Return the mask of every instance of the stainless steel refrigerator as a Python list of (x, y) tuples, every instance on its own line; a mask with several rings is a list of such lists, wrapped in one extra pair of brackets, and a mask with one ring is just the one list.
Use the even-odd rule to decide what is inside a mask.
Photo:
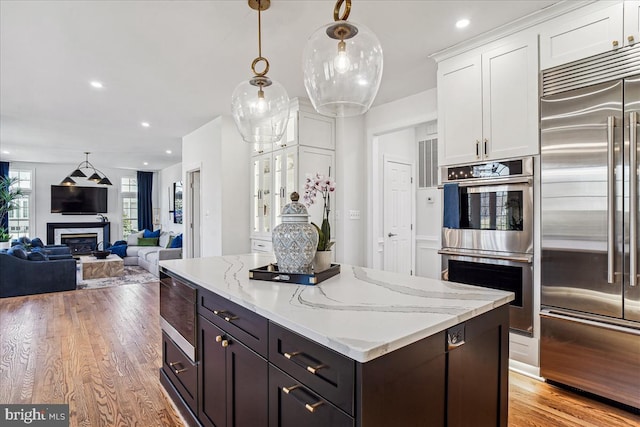
[(640, 290), (638, 275), (638, 156), (638, 127), (640, 123), (640, 45), (544, 71), (542, 76), (541, 119), (541, 337), (540, 358), (541, 376), (636, 408), (640, 408)]

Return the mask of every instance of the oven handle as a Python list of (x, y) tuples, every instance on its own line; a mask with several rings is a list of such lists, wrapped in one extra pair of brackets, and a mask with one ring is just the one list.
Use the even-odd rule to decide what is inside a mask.
[(474, 258), (478, 258), (493, 259), (510, 261), (515, 262), (531, 264), (533, 261), (533, 257), (529, 255), (515, 256), (510, 255), (494, 254), (483, 254), (463, 252), (452, 250), (444, 249), (438, 250), (438, 254), (445, 255), (458, 256), (462, 256)]
[[(482, 186), (488, 186), (508, 184), (523, 184), (532, 185), (533, 181), (533, 177), (527, 176), (524, 177), (519, 177), (491, 178), (458, 181), (454, 180), (447, 183), (457, 183), (459, 187)], [(444, 184), (442, 185), (438, 185), (439, 190), (444, 188)]]

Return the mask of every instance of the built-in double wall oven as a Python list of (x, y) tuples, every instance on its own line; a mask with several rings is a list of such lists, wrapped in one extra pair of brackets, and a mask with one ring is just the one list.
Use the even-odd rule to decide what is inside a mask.
[(452, 166), (442, 169), (443, 205), (442, 249), (438, 252), (442, 255), (442, 277), (446, 280), (510, 291), (516, 295), (510, 306), (510, 327), (512, 331), (528, 335), (533, 334), (533, 157)]

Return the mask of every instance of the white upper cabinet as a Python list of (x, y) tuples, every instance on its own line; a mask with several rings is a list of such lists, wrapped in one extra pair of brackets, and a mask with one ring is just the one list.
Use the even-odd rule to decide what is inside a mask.
[(438, 68), (438, 124), (441, 143), (439, 150), (439, 165), (448, 165), (483, 160), (490, 160), (538, 154), (538, 83), (537, 36), (533, 33), (508, 37), (486, 49), (477, 50), (470, 54), (464, 54), (442, 61)]
[(603, 1), (546, 22), (540, 33), (540, 66), (543, 70), (635, 43), (638, 39), (638, 9), (639, 5), (637, 1), (613, 2), (607, 2)]
[(624, 1), (624, 29), (623, 40), (626, 45), (631, 45), (640, 41), (640, 1)]
[[(279, 143), (254, 152), (252, 156), (251, 233), (253, 251), (271, 251), (269, 243), (273, 228), (282, 222), (279, 216), (283, 206), (290, 202), (290, 194), (295, 190), (302, 196), (304, 192), (305, 174), (318, 172), (326, 175), (331, 171), (334, 177), (335, 163), (335, 119), (319, 115), (313, 111), (311, 104), (303, 100), (293, 99), (291, 105), (291, 114), (286, 133)], [(313, 221), (322, 221), (321, 204), (312, 206), (309, 210)]]

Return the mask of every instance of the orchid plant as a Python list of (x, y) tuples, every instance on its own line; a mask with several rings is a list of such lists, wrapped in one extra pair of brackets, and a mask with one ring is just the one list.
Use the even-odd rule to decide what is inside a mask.
[(311, 174), (306, 174), (305, 191), (303, 197), (304, 204), (308, 207), (314, 204), (318, 195), (322, 196), (323, 202), (323, 215), (321, 228), (312, 222), (316, 228), (319, 236), (317, 250), (320, 251), (329, 251), (334, 244), (331, 240), (331, 234), (329, 221), (330, 205), (330, 194), (336, 191), (336, 183), (329, 177), (316, 173), (315, 175)]

